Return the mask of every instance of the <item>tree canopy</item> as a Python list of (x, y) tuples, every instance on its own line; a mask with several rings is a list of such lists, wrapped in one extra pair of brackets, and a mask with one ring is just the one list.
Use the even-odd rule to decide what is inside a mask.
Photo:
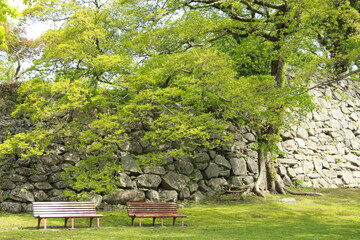
[[(325, 4), (319, 0), (234, 0), (149, 0), (77, 1), (38, 0), (23, 13), (30, 20), (51, 22), (54, 27), (37, 39), (39, 55), (33, 62), (31, 71), (19, 90), (21, 103), (13, 113), (14, 117), (28, 116), (34, 125), (32, 130), (11, 136), (0, 145), (0, 156), (16, 154), (20, 158), (51, 154), (51, 145), (59, 142), (85, 153), (80, 165), (67, 169), (67, 177), (77, 188), (98, 191), (111, 191), (113, 172), (121, 167), (116, 157), (129, 139), (139, 142), (147, 151), (137, 156), (144, 164), (159, 163), (170, 157), (176, 159), (186, 156), (192, 156), (202, 149), (214, 149), (231, 141), (232, 137), (230, 126), (248, 126), (258, 134), (259, 161), (262, 174), (252, 188), (261, 195), (260, 188), (268, 189), (259, 185), (269, 174), (272, 178), (270, 190), (282, 192), (281, 182), (276, 178), (270, 155), (275, 152), (281, 130), (295, 112), (300, 114), (312, 108), (306, 88), (312, 74), (317, 73), (334, 74), (338, 77), (359, 63), (359, 8), (354, 1), (331, 0)], [(90, 182), (99, 180), (100, 176), (107, 183), (98, 187)], [(138, 126), (147, 130), (136, 132)]]

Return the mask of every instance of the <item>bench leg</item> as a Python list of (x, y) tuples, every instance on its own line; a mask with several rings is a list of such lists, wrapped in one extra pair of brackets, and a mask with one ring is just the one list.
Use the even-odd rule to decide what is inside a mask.
[(48, 229), (47, 228), (47, 220), (48, 219), (44, 218), (44, 230)]
[[(96, 218), (97, 220), (97, 228), (100, 228), (100, 218)], [(90, 219), (89, 227), (92, 227), (92, 223), (94, 218), (92, 216)]]
[(74, 218), (71, 218), (71, 229), (74, 229)]
[(153, 227), (155, 225), (155, 221), (156, 217), (153, 217)]
[(165, 225), (164, 224), (164, 218), (161, 218), (161, 226)]
[(65, 218), (64, 224), (64, 228), (68, 227), (67, 226), (67, 224), (68, 218)]
[(37, 227), (39, 230), (40, 226), (41, 218), (38, 218), (38, 223)]
[(135, 217), (132, 217), (131, 227), (132, 225), (133, 227)]
[(139, 218), (139, 227), (142, 227), (142, 218)]
[(181, 226), (184, 227), (184, 218), (182, 216), (182, 221)]
[(175, 223), (176, 217), (173, 217), (173, 225), (175, 225)]

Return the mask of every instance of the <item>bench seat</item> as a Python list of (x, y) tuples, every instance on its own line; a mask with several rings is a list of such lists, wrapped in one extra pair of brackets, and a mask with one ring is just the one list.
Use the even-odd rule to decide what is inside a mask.
[(68, 219), (71, 219), (71, 229), (74, 229), (74, 218), (90, 218), (90, 227), (92, 226), (92, 222), (95, 217), (97, 220), (97, 227), (100, 228), (100, 218), (104, 216), (96, 213), (95, 202), (33, 202), (33, 216), (38, 219), (38, 229), (40, 228), (40, 224), (42, 219), (44, 220), (44, 229), (48, 228), (47, 227), (47, 218), (64, 218), (65, 220), (64, 226), (66, 229)]
[(142, 218), (153, 218), (153, 226), (157, 217), (161, 219), (161, 227), (164, 223), (164, 218), (173, 218), (173, 225), (175, 225), (176, 218), (181, 218), (182, 220), (181, 226), (184, 226), (184, 219), (187, 215), (179, 214), (178, 212), (176, 203), (163, 203), (143, 202), (128, 202), (127, 204), (128, 216), (132, 218), (131, 226), (133, 226), (135, 218), (139, 218), (139, 226), (142, 227)]

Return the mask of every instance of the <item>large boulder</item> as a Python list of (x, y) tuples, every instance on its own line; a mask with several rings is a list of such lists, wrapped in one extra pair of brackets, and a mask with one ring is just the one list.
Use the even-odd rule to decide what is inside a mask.
[(254, 173), (258, 173), (259, 171), (257, 162), (253, 159), (249, 158), (251, 159), (249, 159), (245, 162), (247, 162), (247, 169), (250, 171), (248, 172)]
[(193, 182), (197, 182), (203, 179), (203, 175), (202, 175), (201, 171), (200, 171), (196, 169), (197, 170), (193, 170), (195, 171), (190, 175), (191, 179)]
[[(72, 151), (70, 152), (66, 152), (63, 156), (64, 160), (68, 162), (76, 164), (77, 163), (81, 160), (80, 159), (79, 153)], [(54, 161), (53, 159), (57, 159), (56, 158), (52, 158), (52, 159)], [(53, 165), (55, 164), (50, 164)]]
[(47, 176), (45, 175), (33, 175), (29, 178), (30, 182), (42, 182), (47, 180)]
[(178, 199), (178, 195), (176, 191), (172, 190), (167, 190), (163, 191), (159, 193), (161, 203), (162, 202), (176, 202)]
[(97, 194), (91, 194), (87, 197), (85, 197), (81, 200), (84, 201), (94, 202), (96, 207), (99, 207), (102, 201), (103, 197), (101, 195)]
[(41, 190), (49, 190), (53, 188), (48, 182), (37, 182), (39, 183), (35, 183), (34, 185), (36, 189)]
[(229, 185), (228, 184), (227, 181), (223, 178), (213, 178), (208, 181), (208, 186), (212, 188), (214, 191), (219, 192), (223, 190), (224, 190), (225, 187)]
[(132, 201), (137, 202), (141, 202), (145, 201), (145, 194), (143, 191), (135, 190), (121, 190), (121, 191), (110, 194), (103, 197), (103, 201), (110, 204), (124, 204), (127, 202)]
[(183, 200), (189, 198), (191, 194), (189, 188), (187, 188), (183, 189), (182, 191), (180, 191), (178, 199), (181, 200)]
[(342, 181), (343, 179), (344, 184), (348, 185), (353, 184), (356, 182), (351, 173), (349, 172), (344, 172), (342, 176)]
[(295, 140), (289, 139), (291, 140), (287, 140), (283, 142), (282, 143), (282, 148), (287, 151), (296, 151), (298, 150), (298, 146)]
[(21, 204), (16, 202), (2, 202), (0, 205), (1, 210), (5, 212), (16, 213), (20, 213), (21, 211)]
[(167, 190), (173, 190), (180, 191), (186, 187), (187, 187), (188, 184), (190, 180), (190, 178), (184, 175), (173, 172), (170, 172), (163, 176), (162, 187)]
[(231, 180), (229, 181), (232, 185), (239, 186), (243, 184), (243, 178), (238, 176), (233, 176), (229, 179)]
[(200, 201), (204, 199), (205, 199), (205, 195), (201, 192), (200, 191), (196, 191), (195, 193), (191, 195), (191, 199), (195, 201)]
[(195, 162), (200, 163), (202, 163), (209, 162), (211, 159), (208, 153), (204, 152), (200, 152), (202, 153), (199, 153), (195, 159)]
[(345, 156), (345, 160), (349, 162), (353, 165), (359, 167), (360, 167), (360, 158), (357, 156), (351, 153), (350, 153), (346, 155)]
[(121, 157), (122, 166), (124, 170), (131, 173), (132, 174), (137, 175), (141, 174), (141, 170), (140, 169), (137, 165), (136, 161), (130, 154), (126, 153), (127, 154), (123, 154), (125, 155)]
[(180, 174), (188, 175), (192, 173), (194, 169), (194, 167), (191, 161), (192, 160), (188, 158), (184, 158), (177, 161), (175, 163), (176, 168)]
[(16, 188), (12, 190), (9, 197), (10, 199), (21, 202), (31, 202), (35, 201), (34, 196), (31, 192), (23, 188)]
[(233, 175), (238, 176), (243, 176), (247, 175), (247, 168), (246, 161), (242, 158), (233, 158), (229, 160), (232, 167), (232, 169)]
[(208, 167), (207, 167), (203, 173), (204, 177), (207, 179), (215, 178), (219, 176), (220, 172), (220, 169), (218, 165), (214, 163), (210, 163)]
[(152, 202), (158, 202), (160, 201), (160, 197), (159, 192), (158, 192), (154, 190), (150, 190), (146, 192), (146, 198)]
[(3, 179), (0, 183), (0, 189), (3, 190), (10, 190), (15, 188), (16, 186), (17, 185), (8, 179)]
[(49, 196), (43, 191), (39, 190), (41, 191), (35, 191), (34, 194), (35, 201), (44, 201), (48, 200)]
[(22, 167), (17, 169), (16, 168), (16, 173), (20, 175), (28, 177), (32, 175), (34, 174), (32, 173), (34, 173), (32, 169), (26, 167)]
[(164, 167), (160, 166), (151, 166), (144, 168), (144, 173), (150, 173), (159, 175), (163, 175), (166, 174), (166, 171)]
[(137, 186), (140, 187), (150, 188), (153, 189), (157, 189), (161, 182), (162, 181), (160, 176), (151, 174), (143, 174), (145, 175), (141, 175), (136, 178)]
[(133, 187), (133, 183), (131, 179), (127, 174), (120, 172), (119, 173), (119, 181), (121, 185), (122, 188), (129, 188)]
[(216, 155), (215, 159), (214, 160), (217, 165), (220, 166), (224, 167), (228, 169), (231, 169), (231, 165), (228, 160), (224, 157), (220, 155)]

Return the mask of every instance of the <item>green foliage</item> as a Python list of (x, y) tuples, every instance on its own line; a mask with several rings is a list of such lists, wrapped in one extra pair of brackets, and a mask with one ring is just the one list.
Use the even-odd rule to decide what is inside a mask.
[(53, 140), (52, 137), (53, 132), (51, 130), (47, 131), (46, 130), (42, 131), (40, 130), (38, 131), (33, 131), (29, 133), (19, 133), (4, 141), (0, 146), (0, 157), (3, 158), (6, 156), (15, 154), (20, 156), (22, 160), (23, 159), (27, 159), (33, 156), (40, 156), (46, 154), (45, 147), (47, 147), (49, 143)]
[(214, 45), (221, 50), (226, 53), (231, 57), (235, 64), (235, 68), (239, 76), (265, 75), (270, 73), (269, 64), (270, 66), (271, 59), (269, 56), (273, 47), (271, 44), (260, 37), (249, 38), (243, 39), (237, 43), (232, 37), (228, 37), (221, 40), (217, 41)]
[(8, 19), (8, 17), (15, 17), (16, 15), (16, 10), (8, 5), (8, 1), (6, 0), (0, 0), (0, 50), (5, 50), (7, 47), (5, 40), (6, 40), (6, 23)]
[[(351, 71), (351, 65), (358, 62), (360, 57), (359, 54), (360, 43), (359, 32), (360, 27), (359, 23), (360, 17), (359, 11), (355, 9), (356, 5), (350, 1), (340, 1), (336, 0), (334, 1), (327, 1), (324, 5), (324, 1), (314, 1), (304, 16), (305, 16), (305, 22), (310, 29), (313, 29), (315, 36), (319, 43), (326, 51), (326, 57), (331, 57), (325, 63), (334, 73), (338, 74), (346, 71), (350, 69)], [(355, 6), (353, 8), (350, 4)]]
[[(79, 198), (86, 197), (89, 192), (100, 194), (108, 194), (115, 191), (120, 185), (120, 181), (114, 181), (114, 177), (117, 177), (117, 172), (121, 170), (121, 168), (118, 162), (114, 162), (115, 157), (112, 151), (103, 152), (101, 154), (94, 156), (90, 156), (86, 159), (82, 160), (78, 165), (69, 167), (63, 172), (62, 176), (64, 180), (71, 184), (72, 188), (80, 192), (75, 192), (68, 190), (64, 193), (66, 197), (75, 198)], [(100, 157), (101, 161), (98, 160)]]
[(14, 72), (13, 63), (12, 61), (8, 61), (7, 56), (7, 52), (11, 51), (13, 41), (10, 27), (9, 18), (14, 18), (19, 16), (19, 13), (14, 8), (9, 5), (7, 0), (0, 0), (0, 82), (10, 82), (13, 76)]
[[(195, 49), (188, 52), (153, 58), (144, 64), (136, 73), (136, 77), (129, 82), (129, 88), (138, 93), (126, 108), (130, 113), (126, 114), (132, 118), (150, 124), (150, 129), (146, 133), (143, 139), (161, 150), (159, 154), (178, 158), (182, 156), (191, 154), (202, 147), (213, 149), (230, 138), (225, 132), (227, 124), (222, 115), (226, 107), (225, 92), (228, 81), (232, 81), (235, 74), (232, 70), (228, 60), (219, 52), (208, 50)], [(212, 138), (215, 134), (220, 134), (220, 138)]]

